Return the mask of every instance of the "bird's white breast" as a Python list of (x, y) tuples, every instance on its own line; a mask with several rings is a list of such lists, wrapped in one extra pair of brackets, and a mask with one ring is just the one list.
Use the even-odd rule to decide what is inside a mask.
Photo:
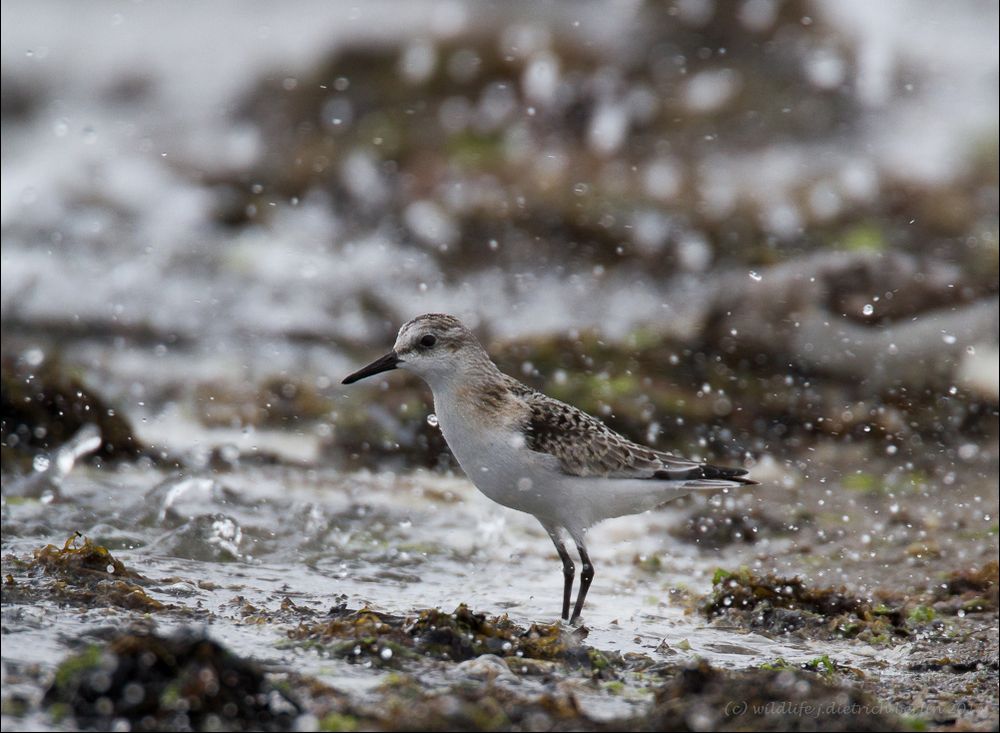
[(538, 515), (548, 514), (553, 499), (551, 481), (545, 480), (552, 475), (552, 468), (546, 464), (546, 457), (532, 451), (527, 447), (523, 433), (516, 422), (501, 414), (491, 415), (488, 411), (461, 404), (461, 399), (450, 393), (435, 392), (435, 407), (440, 428), (452, 452), (469, 478), (486, 496), (503, 505)]

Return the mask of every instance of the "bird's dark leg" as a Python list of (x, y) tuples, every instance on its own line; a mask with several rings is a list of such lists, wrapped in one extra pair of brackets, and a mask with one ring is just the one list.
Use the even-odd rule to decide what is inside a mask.
[(560, 536), (557, 529), (543, 525), (551, 538), (555, 546), (563, 565), (564, 583), (564, 587), (562, 613), (562, 620), (568, 620), (573, 585), (575, 574), (575, 565)]
[(574, 624), (579, 620), (585, 601), (590, 586), (594, 576), (594, 568), (583, 542), (578, 538), (576, 544), (582, 564), (581, 581), (577, 598), (570, 624)]

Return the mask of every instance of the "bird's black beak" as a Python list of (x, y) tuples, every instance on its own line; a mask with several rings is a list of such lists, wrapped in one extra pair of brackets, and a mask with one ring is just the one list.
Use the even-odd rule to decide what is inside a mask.
[(343, 379), (342, 384), (351, 384), (365, 378), (387, 371), (395, 369), (401, 361), (394, 350), (367, 365)]

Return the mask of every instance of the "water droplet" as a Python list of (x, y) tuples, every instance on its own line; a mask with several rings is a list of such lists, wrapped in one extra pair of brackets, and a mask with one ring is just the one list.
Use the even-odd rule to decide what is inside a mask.
[(959, 447), (958, 452), (959, 457), (964, 460), (970, 460), (976, 457), (979, 452), (979, 447), (973, 443), (966, 443)]
[(942, 338), (945, 344), (951, 345), (955, 343), (957, 339), (953, 334), (943, 333)]
[(435, 413), (430, 413), (427, 417), (427, 424), (432, 427), (439, 427), (439, 422), (438, 418)]
[(866, 316), (871, 316), (874, 312), (874, 306), (871, 304), (865, 304), (862, 309), (862, 313)]
[(393, 652), (391, 648), (385, 647), (380, 651), (379, 655), (382, 660), (388, 660), (392, 658)]
[(44, 350), (37, 348), (32, 348), (25, 351), (23, 357), (25, 362), (32, 367), (37, 367), (44, 361), (45, 355)]
[(753, 280), (757, 282), (759, 282), (762, 280), (762, 276), (758, 273), (755, 271), (750, 271), (749, 273), (749, 277)]

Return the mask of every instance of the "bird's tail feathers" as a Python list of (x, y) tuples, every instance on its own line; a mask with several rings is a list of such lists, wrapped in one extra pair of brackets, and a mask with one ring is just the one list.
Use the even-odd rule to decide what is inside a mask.
[(759, 483), (747, 477), (747, 470), (742, 468), (722, 467), (707, 464), (703, 464), (692, 468), (678, 470), (665, 469), (654, 474), (653, 478), (674, 481), (684, 482), (683, 487), (694, 489), (712, 489), (732, 487), (738, 485), (755, 485)]
[(681, 490), (716, 490), (740, 487), (741, 486), (758, 485), (759, 482), (740, 477), (725, 479), (691, 479), (679, 484), (678, 487)]

